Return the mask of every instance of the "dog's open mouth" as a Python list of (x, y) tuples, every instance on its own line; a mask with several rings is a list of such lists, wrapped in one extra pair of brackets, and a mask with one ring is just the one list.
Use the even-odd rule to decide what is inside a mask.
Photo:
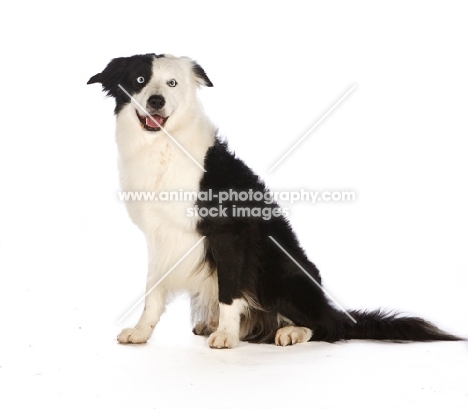
[(138, 113), (138, 111), (136, 111), (137, 116), (144, 129), (150, 131), (160, 131), (162, 126), (164, 126), (165, 122), (167, 121), (168, 117), (165, 118), (161, 116), (156, 114), (149, 116), (143, 116)]

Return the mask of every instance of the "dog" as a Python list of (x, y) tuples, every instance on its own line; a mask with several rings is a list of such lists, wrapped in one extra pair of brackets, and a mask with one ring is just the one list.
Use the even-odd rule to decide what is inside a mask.
[[(101, 83), (104, 93), (115, 99), (116, 137), (119, 156), (120, 184), (124, 192), (154, 192), (157, 196), (167, 192), (196, 192), (194, 196), (176, 201), (152, 200), (126, 200), (126, 208), (131, 219), (146, 236), (148, 251), (148, 274), (144, 311), (135, 327), (123, 329), (116, 339), (121, 343), (146, 343), (164, 311), (169, 294), (184, 291), (190, 293), (193, 333), (208, 336), (208, 345), (213, 348), (234, 348), (240, 340), (259, 343), (274, 343), (283, 346), (310, 341), (334, 342), (351, 339), (366, 339), (398, 341), (413, 341), (462, 340), (417, 317), (409, 317), (393, 312), (344, 311), (332, 305), (321, 285), (320, 273), (301, 247), (293, 230), (278, 204), (270, 200), (259, 201), (250, 196), (241, 201), (239, 195), (249, 192), (266, 199), (269, 192), (262, 180), (230, 150), (205, 112), (197, 94), (199, 88), (214, 86), (204, 69), (193, 59), (165, 54), (147, 54), (112, 59), (103, 71), (91, 77), (87, 84)], [(240, 215), (237, 211), (241, 204), (245, 212)]]

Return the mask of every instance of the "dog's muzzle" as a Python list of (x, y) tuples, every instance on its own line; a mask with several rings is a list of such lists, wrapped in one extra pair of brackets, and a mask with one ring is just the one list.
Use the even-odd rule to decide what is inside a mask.
[(147, 101), (146, 107), (150, 115), (145, 116), (136, 111), (138, 118), (144, 129), (150, 131), (159, 131), (164, 125), (168, 118), (156, 113), (163, 108), (165, 104), (165, 100), (163, 96), (156, 94), (149, 97)]

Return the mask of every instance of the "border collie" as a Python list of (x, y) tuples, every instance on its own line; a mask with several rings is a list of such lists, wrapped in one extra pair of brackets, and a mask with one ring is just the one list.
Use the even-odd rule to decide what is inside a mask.
[[(335, 341), (351, 339), (367, 339), (401, 341), (461, 340), (420, 318), (401, 316), (395, 313), (355, 311), (342, 311), (332, 305), (322, 288), (319, 271), (307, 257), (290, 225), (274, 201), (249, 199), (240, 201), (239, 196), (242, 192), (253, 192), (267, 197), (268, 191), (257, 175), (228, 149), (227, 144), (221, 140), (197, 97), (197, 89), (201, 86), (213, 87), (212, 83), (201, 66), (189, 58), (166, 55), (147, 54), (113, 59), (102, 72), (91, 77), (87, 84), (101, 83), (104, 92), (115, 99), (116, 137), (119, 154), (120, 183), (124, 192), (196, 192), (196, 196), (177, 201), (151, 200), (135, 200), (125, 202), (130, 218), (145, 233), (148, 249), (148, 277), (144, 311), (135, 327), (122, 330), (117, 338), (120, 343), (145, 343), (150, 337), (164, 310), (169, 293), (184, 291), (190, 293), (194, 334), (209, 336), (208, 343), (211, 348), (233, 348), (240, 341), (275, 343), (282, 346), (309, 341)], [(240, 215), (236, 212), (238, 205), (251, 212)], [(230, 196), (220, 204), (219, 196), (227, 192)], [(273, 217), (258, 217), (267, 214)]]

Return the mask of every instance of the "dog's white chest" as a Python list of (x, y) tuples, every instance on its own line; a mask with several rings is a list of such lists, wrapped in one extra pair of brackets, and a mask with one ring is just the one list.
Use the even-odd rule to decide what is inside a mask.
[(126, 206), (132, 221), (136, 224), (146, 233), (150, 233), (164, 227), (187, 232), (194, 232), (196, 227), (197, 219), (188, 215), (188, 209), (194, 206), (193, 196), (187, 193), (197, 194), (199, 190), (199, 183), (203, 172), (174, 144), (162, 135), (153, 145), (143, 147), (130, 157), (121, 158), (119, 166), (122, 191), (127, 192), (135, 192), (142, 200), (127, 200)]

